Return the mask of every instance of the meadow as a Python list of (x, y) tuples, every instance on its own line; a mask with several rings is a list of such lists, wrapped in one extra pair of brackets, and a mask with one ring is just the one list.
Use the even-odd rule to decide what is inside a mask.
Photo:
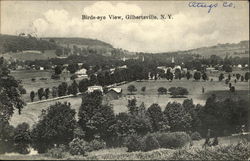
[(11, 57), (20, 61), (31, 60), (46, 60), (51, 58), (55, 58), (58, 56), (55, 54), (55, 50), (45, 50), (44, 53), (31, 53), (33, 52), (28, 53), (18, 52), (14, 53), (10, 53), (0, 54), (0, 58), (2, 56), (6, 59), (10, 59)]
[[(232, 81), (235, 78), (232, 78), (231, 82), (236, 88), (236, 92), (234, 93), (229, 92), (228, 84), (226, 86), (225, 81), (219, 82), (215, 77), (213, 82), (200, 80), (202, 81), (187, 80), (184, 78), (181, 80), (175, 80), (171, 82), (164, 79), (160, 80), (150, 80), (139, 82), (134, 81), (123, 85), (119, 86), (123, 91), (122, 97), (116, 100), (112, 100), (109, 102), (113, 107), (115, 113), (126, 112), (127, 110), (127, 104), (129, 99), (136, 98), (138, 107), (143, 101), (146, 108), (148, 108), (152, 103), (157, 103), (161, 106), (162, 110), (164, 110), (168, 102), (176, 101), (177, 102), (182, 103), (185, 98), (171, 98), (170, 99), (171, 95), (158, 95), (157, 89), (160, 87), (164, 87), (168, 89), (171, 87), (183, 87), (188, 89), (189, 93), (186, 98), (193, 99), (194, 104), (199, 104), (204, 105), (208, 97), (213, 93), (217, 95), (222, 98), (238, 97), (247, 100), (249, 96), (248, 91), (248, 82), (237, 82), (236, 84)], [(41, 113), (42, 109), (47, 109), (51, 105), (57, 102), (70, 102), (72, 108), (78, 112), (82, 101), (81, 96), (73, 97), (52, 101), (34, 104), (29, 104), (29, 92), (33, 90), (37, 91), (38, 88), (51, 88), (54, 86), (58, 86), (64, 80), (50, 80), (50, 78), (45, 81), (39, 80), (37, 76), (37, 82), (33, 82), (27, 77), (36, 75), (42, 77), (50, 74), (45, 71), (38, 71), (38, 73), (26, 73), (26, 76), (24, 76), (27, 80), (22, 82), (24, 86), (27, 90), (27, 94), (24, 95), (24, 99), (27, 100), (27, 104), (22, 111), (22, 115), (18, 115), (17, 111), (15, 111), (14, 115), (11, 119), (10, 123), (15, 126), (22, 122), (27, 122), (31, 126), (38, 121), (38, 117)], [(137, 90), (132, 96), (128, 94), (127, 87), (132, 84), (136, 86)], [(146, 87), (146, 91), (142, 93), (141, 89), (144, 85)], [(205, 93), (202, 95), (202, 87), (206, 88), (205, 89)], [(19, 78), (23, 77), (19, 73)], [(37, 100), (37, 95), (35, 100)]]

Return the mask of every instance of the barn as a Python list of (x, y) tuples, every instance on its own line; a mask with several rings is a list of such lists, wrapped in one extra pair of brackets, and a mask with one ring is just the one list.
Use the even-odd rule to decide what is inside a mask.
[(106, 96), (107, 99), (110, 100), (119, 99), (122, 95), (122, 89), (120, 88), (110, 88), (107, 93)]

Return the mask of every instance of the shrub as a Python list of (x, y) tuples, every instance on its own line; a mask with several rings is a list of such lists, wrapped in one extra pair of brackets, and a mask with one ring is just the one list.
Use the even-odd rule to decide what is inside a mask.
[(91, 141), (90, 141), (88, 145), (88, 151), (91, 151), (103, 149), (106, 147), (106, 144), (103, 140), (95, 139)]
[(186, 88), (180, 87), (175, 88), (177, 87), (173, 87), (169, 88), (169, 90), (170, 94), (175, 96), (182, 95), (187, 95), (188, 94), (188, 90)]
[(48, 151), (45, 155), (45, 156), (59, 159), (62, 158), (66, 158), (64, 157), (69, 156), (69, 154), (66, 150), (66, 147), (63, 145), (59, 145), (59, 147), (55, 147), (48, 150)]
[(72, 140), (69, 144), (69, 150), (70, 154), (75, 155), (84, 155), (88, 148), (88, 143), (82, 139), (76, 138)]
[(143, 144), (142, 142), (143, 147), (142, 147), (144, 151), (148, 151), (160, 148), (160, 147), (159, 143), (154, 135), (150, 134), (146, 135), (143, 139)]
[(51, 74), (51, 79), (55, 79), (56, 80), (60, 79), (60, 75), (53, 74), (52, 76)]
[(161, 148), (180, 148), (186, 145), (191, 140), (189, 135), (187, 133), (183, 132), (175, 132), (171, 133), (156, 133), (156, 139), (157, 139), (159, 143)]
[(179, 150), (175, 152), (174, 153), (170, 159), (173, 160), (248, 160), (250, 156), (250, 152), (249, 143), (240, 143), (236, 144), (232, 144), (224, 146), (219, 146), (212, 148), (201, 149), (199, 148), (189, 149), (185, 149)]
[(193, 132), (191, 135), (191, 139), (194, 140), (201, 140), (202, 138), (199, 132)]
[(134, 135), (130, 135), (127, 139), (126, 148), (127, 146), (128, 152), (139, 151), (141, 150), (143, 145), (142, 146), (141, 138), (139, 136), (132, 134)]
[(158, 94), (161, 95), (167, 94), (167, 89), (163, 87), (159, 87), (161, 88), (158, 88)]

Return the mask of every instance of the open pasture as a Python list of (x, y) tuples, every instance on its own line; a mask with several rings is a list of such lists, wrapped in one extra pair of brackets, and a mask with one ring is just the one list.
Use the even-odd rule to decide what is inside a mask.
[[(156, 103), (162, 107), (163, 111), (168, 103), (168, 102), (172, 102), (176, 101), (177, 102), (182, 103), (185, 98), (169, 98), (172, 96), (168, 94), (164, 95), (159, 95), (157, 90), (159, 87), (163, 87), (167, 89), (171, 87), (183, 87), (188, 89), (189, 94), (185, 96), (189, 99), (193, 99), (194, 104), (199, 104), (204, 105), (207, 98), (213, 94), (217, 94), (220, 98), (224, 97), (225, 98), (236, 97), (248, 100), (249, 94), (248, 95), (249, 82), (239, 82), (235, 83), (231, 80), (232, 85), (236, 87), (236, 91), (233, 95), (230, 91), (229, 93), (229, 88), (225, 81), (220, 82), (218, 81), (198, 81), (182, 79), (183, 80), (175, 80), (171, 82), (164, 80), (155, 80), (157, 81), (152, 80), (139, 82), (133, 82), (120, 86), (123, 91), (123, 97), (117, 100), (112, 100), (111, 103), (117, 111), (121, 112), (125, 112), (127, 109), (126, 104), (127, 106), (128, 99), (137, 98), (137, 106), (144, 102), (145, 107), (149, 107), (151, 104)], [(138, 89), (133, 95), (128, 95), (127, 87), (132, 84)], [(147, 91), (143, 92), (142, 93), (141, 88), (145, 86)], [(205, 90), (206, 93), (202, 94), (202, 86)]]
[[(51, 79), (51, 74), (52, 76), (53, 71), (48, 70), (44, 71), (38, 70), (17, 70), (15, 71), (11, 71), (11, 75), (15, 77), (17, 80), (21, 80), (22, 82), (23, 87), (25, 88), (27, 93), (23, 95), (23, 98), (25, 102), (30, 102), (30, 93), (31, 91), (38, 92), (36, 91), (40, 88), (45, 88), (43, 89), (50, 88), (50, 91), (54, 86), (59, 87), (57, 86), (63, 82), (67, 82), (69, 86), (72, 82), (68, 77), (65, 81), (62, 77), (60, 80), (55, 80)], [(34, 99), (34, 101), (38, 101), (38, 99), (37, 94)], [(34, 81), (30, 80), (33, 78), (37, 79)], [(41, 80), (45, 78), (47, 80)], [(52, 97), (50, 94), (50, 98)]]
[(21, 52), (13, 53), (6, 53), (1, 55), (0, 57), (2, 56), (6, 59), (10, 59), (11, 57), (20, 61), (31, 60), (46, 60), (51, 58), (55, 58), (58, 56), (55, 54), (55, 50), (45, 50), (44, 53), (34, 53), (36, 52), (32, 53), (33, 52), (25, 53)]
[[(232, 83), (236, 88), (236, 93), (234, 94), (230, 93), (229, 90), (228, 85), (226, 85), (224, 81), (220, 82), (216, 81), (211, 82), (209, 81), (202, 81), (186, 80), (185, 78), (181, 80), (175, 80), (171, 82), (164, 80), (152, 80), (140, 82), (132, 82), (119, 86), (123, 91), (123, 96), (117, 100), (110, 101), (110, 104), (112, 104), (115, 113), (126, 112), (128, 100), (135, 97), (137, 100), (137, 105), (140, 105), (143, 101), (147, 109), (152, 103), (158, 103), (161, 107), (163, 111), (167, 104), (174, 101), (182, 103), (185, 98), (171, 98), (170, 99), (171, 95), (158, 95), (157, 89), (160, 87), (164, 87), (168, 89), (171, 87), (184, 87), (188, 89), (189, 93), (186, 98), (193, 99), (194, 104), (205, 104), (206, 99), (214, 92), (219, 97), (239, 97), (247, 100), (248, 96), (248, 82), (237, 82), (236, 85), (233, 81)], [(63, 102), (67, 101), (71, 103), (71, 107), (78, 112), (80, 106), (82, 101), (80, 96), (74, 97), (62, 99), (54, 101), (50, 101), (42, 103), (34, 104), (27, 104), (24, 108), (21, 115), (18, 115), (17, 110), (11, 120), (11, 124), (16, 126), (18, 124), (22, 122), (27, 122), (31, 125), (37, 121), (42, 109), (47, 109), (51, 105), (56, 103), (54, 102)], [(135, 85), (138, 91), (133, 94), (135, 95), (128, 95), (127, 87), (132, 84)], [(48, 85), (42, 84), (46, 87), (52, 87), (54, 83), (48, 83)], [(141, 92), (141, 88), (146, 85), (146, 89), (145, 93)], [(205, 89), (205, 93), (202, 95), (202, 85)], [(58, 82), (53, 82), (59, 84), (60, 82), (56, 81)], [(37, 84), (37, 86), (42, 87), (42, 86)], [(28, 95), (26, 99), (29, 99)], [(32, 87), (33, 85), (29, 85)]]

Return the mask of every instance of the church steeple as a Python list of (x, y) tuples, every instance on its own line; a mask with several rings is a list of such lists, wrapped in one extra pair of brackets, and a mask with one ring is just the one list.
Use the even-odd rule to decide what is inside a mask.
[(171, 62), (174, 63), (175, 63), (174, 57), (173, 56)]

